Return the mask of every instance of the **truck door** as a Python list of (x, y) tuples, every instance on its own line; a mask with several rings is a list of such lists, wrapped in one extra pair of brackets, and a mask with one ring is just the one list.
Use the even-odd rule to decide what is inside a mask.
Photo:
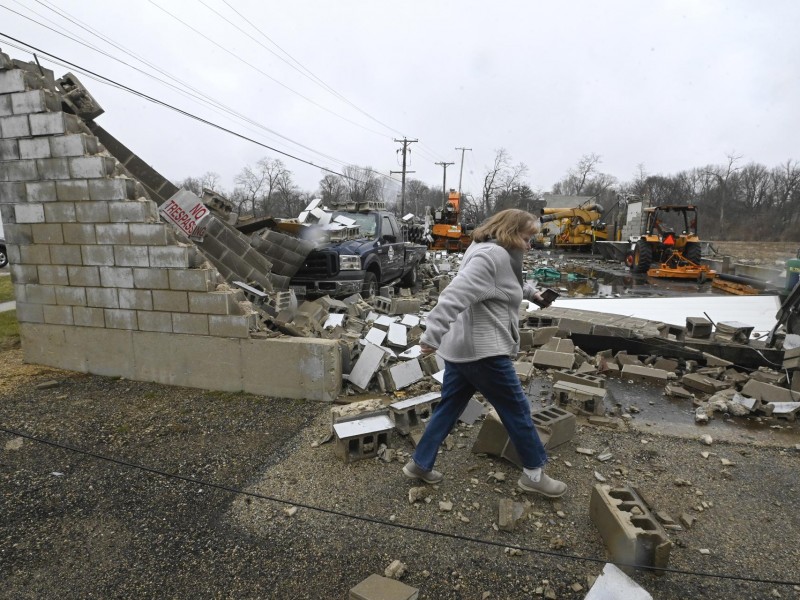
[(382, 215), (381, 220), (381, 257), (383, 276), (384, 281), (388, 281), (399, 277), (403, 274), (404, 258), (404, 244), (398, 227), (394, 218), (388, 215)]

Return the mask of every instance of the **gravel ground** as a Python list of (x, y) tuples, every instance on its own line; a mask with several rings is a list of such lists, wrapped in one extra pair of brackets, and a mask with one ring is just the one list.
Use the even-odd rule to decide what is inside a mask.
[[(797, 511), (798, 428), (784, 427), (776, 438), (768, 428), (703, 447), (697, 439), (702, 430), (692, 425), (666, 434), (642, 412), (629, 427), (614, 431), (580, 422), (575, 439), (552, 452), (549, 473), (568, 482), (569, 493), (558, 502), (516, 493), (517, 468), (507, 462), (469, 452), (480, 426), (460, 426), (437, 463), (447, 477), (441, 485), (426, 488), (424, 499), (410, 504), (409, 493), (414, 485), (401, 476), (401, 466), (412, 445), (408, 439), (396, 435), (393, 445), (399, 455), (392, 463), (374, 459), (345, 464), (334, 457), (332, 443), (318, 444), (329, 433), (329, 405), (205, 391), (78, 374), (22, 364), (20, 350), (0, 352), (0, 427), (180, 477), (176, 478), (0, 432), (0, 598), (346, 598), (349, 588), (398, 559), (408, 567), (402, 580), (428, 599), (511, 599), (549, 597), (581, 599), (609, 556), (589, 516), (589, 499), (596, 471), (614, 484), (635, 484), (675, 520), (684, 511), (698, 518), (692, 529), (672, 533), (671, 568), (734, 576), (796, 581), (800, 549), (800, 516)], [(633, 577), (656, 598), (799, 598), (800, 587), (671, 573), (659, 576), (639, 572)], [(513, 532), (496, 531), (498, 500), (530, 501), (530, 513)], [(577, 447), (611, 451), (614, 459), (603, 463), (576, 452)], [(642, 404), (661, 402), (658, 390), (641, 389)], [(525, 548), (518, 556), (505, 551), (510, 545)], [(454, 503), (451, 511), (440, 510), (440, 500)]]

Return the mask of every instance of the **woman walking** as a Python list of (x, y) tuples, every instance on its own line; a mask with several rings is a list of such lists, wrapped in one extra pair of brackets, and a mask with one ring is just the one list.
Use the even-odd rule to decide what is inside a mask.
[(439, 447), (453, 428), (473, 394), (478, 390), (496, 410), (525, 467), (517, 485), (523, 490), (553, 498), (562, 496), (566, 490), (566, 484), (549, 477), (542, 470), (547, 460), (546, 452), (532, 421), (530, 405), (512, 363), (519, 350), (519, 309), (523, 298), (542, 303), (542, 296), (522, 278), (523, 255), (540, 226), (538, 219), (526, 211), (510, 209), (495, 214), (476, 229), (456, 276), (440, 295), (437, 304), (426, 319), (426, 329), (420, 343), (423, 354), (437, 353), (445, 362), (442, 396), (410, 461), (403, 468), (404, 476), (433, 484), (441, 481), (444, 476), (433, 468)]

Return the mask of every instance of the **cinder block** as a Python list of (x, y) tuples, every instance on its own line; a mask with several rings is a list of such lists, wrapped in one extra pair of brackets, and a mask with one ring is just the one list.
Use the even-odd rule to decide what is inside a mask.
[(209, 315), (208, 319), (209, 325), (209, 334), (213, 336), (236, 338), (249, 338), (250, 332), (250, 318), (246, 315)]
[[(123, 223), (99, 223), (95, 225), (98, 244), (126, 245), (130, 244), (130, 239), (128, 225)], [(148, 266), (146, 262), (135, 266)], [(146, 248), (142, 247), (146, 252)]]
[[(134, 287), (137, 288), (157, 290), (166, 290), (171, 287), (169, 278), (173, 272), (161, 269), (154, 269), (134, 268), (133, 272), (134, 280)], [(185, 308), (188, 309), (188, 300)]]
[(395, 389), (400, 390), (421, 380), (424, 376), (422, 369), (419, 363), (416, 359), (411, 359), (406, 361), (402, 361), (389, 368), (389, 372), (393, 381)]
[(360, 389), (366, 391), (372, 378), (386, 359), (386, 355), (384, 351), (374, 344), (366, 343), (360, 355), (349, 376), (350, 383)]
[(87, 301), (87, 305), (91, 307), (106, 308), (119, 308), (118, 291), (116, 288), (107, 288), (97, 287), (99, 288), (86, 287)]
[(98, 150), (97, 138), (84, 134), (75, 134), (71, 135), (55, 136), (48, 138), (51, 154), (54, 157), (66, 157), (83, 156), (87, 154), (96, 154)]
[(10, 247), (7, 249), (9, 253), (9, 258), (12, 263), (20, 263), (30, 265), (47, 265), (52, 264), (50, 254), (50, 247), (45, 245), (21, 245), (19, 248), (19, 261), (12, 260), (10, 255), (11, 249)]
[(606, 378), (602, 376), (593, 375), (589, 373), (581, 373), (561, 371), (554, 371), (552, 376), (553, 382), (564, 381), (573, 383), (577, 383), (582, 385), (604, 389), (606, 386)]
[(146, 246), (114, 245), (114, 260), (116, 266), (125, 267), (145, 267), (149, 266), (149, 261), (148, 250)]
[(84, 179), (103, 178), (111, 176), (114, 170), (115, 162), (114, 158), (99, 156), (93, 156), (89, 157), (72, 157), (67, 159), (69, 163), (69, 171), (72, 178), (77, 179)]
[(137, 315), (136, 310), (111, 309), (104, 309), (105, 327), (109, 329), (138, 330)]
[(106, 224), (110, 222), (108, 202), (76, 202), (76, 217), (78, 222), (83, 223), (99, 223)]
[(197, 335), (209, 335), (209, 325), (208, 316), (203, 314), (195, 314), (173, 313), (172, 318), (173, 332), (178, 333)]
[(699, 317), (686, 317), (686, 336), (690, 338), (701, 339), (705, 339), (709, 338), (712, 332), (712, 323), (707, 319)]
[(730, 383), (695, 373), (690, 373), (685, 375), (681, 378), (681, 382), (684, 387), (709, 394), (714, 394), (718, 392), (731, 387)]
[[(20, 160), (19, 144), (19, 141), (15, 139), (0, 139), (0, 161)], [(2, 116), (2, 112), (0, 112), (0, 116)]]
[(749, 397), (754, 398), (765, 404), (779, 402), (790, 402), (798, 400), (796, 393), (789, 389), (765, 383), (751, 379), (742, 387), (742, 394)]
[[(71, 180), (67, 181), (55, 181), (57, 199), (60, 201), (75, 202), (84, 202), (89, 200), (88, 189), (88, 182), (85, 180)], [(105, 221), (109, 220), (106, 217)], [(106, 213), (107, 216), (107, 208)]]
[(392, 414), (396, 429), (403, 435), (408, 435), (411, 430), (422, 425), (426, 420), (430, 418), (434, 409), (441, 400), (441, 392), (431, 392), (426, 394), (403, 400), (390, 404), (389, 408)]
[(593, 489), (590, 501), (590, 518), (598, 529), (613, 561), (645, 567), (667, 568), (672, 545), (664, 530), (641, 497), (632, 487), (626, 486), (615, 488), (605, 485), (596, 485)]
[(546, 449), (550, 450), (559, 446), (573, 439), (576, 427), (576, 418), (574, 414), (555, 406), (551, 406), (532, 412), (532, 419), (535, 426)]
[(416, 298), (401, 298), (393, 297), (391, 300), (391, 304), (389, 310), (389, 314), (397, 315), (402, 314), (417, 314), (421, 309), (421, 300)]
[(105, 328), (105, 322), (104, 309), (95, 307), (75, 306), (73, 309), (73, 315), (74, 325), (86, 327), (94, 327)]
[(144, 311), (138, 311), (137, 316), (138, 326), (141, 331), (159, 332), (172, 333), (172, 313), (166, 312)]
[(539, 349), (534, 352), (533, 362), (537, 367), (570, 369), (574, 366), (575, 358), (573, 353), (563, 353)]
[(7, 116), (3, 117), (0, 117), (0, 135), (4, 138), (28, 138), (31, 134), (30, 124), (27, 116)]
[[(60, 223), (64, 224), (76, 222), (76, 216), (74, 204), (67, 202), (48, 202), (43, 205), (46, 222), (51, 223)], [(69, 243), (77, 243), (75, 242), (66, 242)], [(79, 243), (87, 243), (85, 242), (76, 242)]]
[(189, 268), (189, 255), (187, 247), (176, 247), (168, 246), (166, 247), (149, 247), (149, 254), (150, 266), (158, 268)]
[[(44, 316), (43, 305), (39, 304), (35, 304), (25, 303), (17, 301), (16, 304), (16, 316), (19, 323), (44, 323)], [(40, 339), (38, 343), (42, 343)]]
[(388, 415), (378, 415), (370, 417), (337, 423), (333, 425), (335, 439), (334, 454), (346, 463), (377, 456), (379, 448), (383, 445), (391, 447), (393, 424)]
[(605, 413), (604, 400), (606, 393), (605, 389), (564, 381), (559, 381), (553, 385), (553, 392), (557, 403), (561, 406), (570, 407), (583, 414), (603, 415)]
[(51, 153), (50, 146), (47, 138), (23, 138), (18, 140), (18, 159), (32, 159), (51, 158)]
[(22, 92), (27, 89), (26, 82), (25, 71), (18, 69), (13, 69), (9, 70), (0, 70), (0, 94), (11, 94), (17, 92)]
[(85, 288), (60, 285), (55, 287), (56, 302), (58, 305), (79, 306), (86, 306), (87, 302)]
[(42, 308), (44, 319), (44, 323), (56, 325), (74, 325), (72, 306), (63, 306), (43, 305)]
[(34, 284), (39, 283), (38, 276), (38, 267), (34, 265), (22, 265), (13, 263), (9, 265), (11, 277), (14, 284), (18, 286), (22, 284), (27, 284), (29, 283)]
[(29, 115), (28, 118), (30, 125), (30, 135), (35, 136), (42, 136), (61, 135), (69, 133), (80, 133), (80, 125), (76, 116), (72, 115), (68, 115), (62, 112), (55, 112), (53, 113), (42, 113)]
[(34, 244), (63, 244), (64, 242), (61, 225), (59, 224), (36, 223), (31, 226), (31, 232)]
[(69, 285), (69, 281), (66, 266), (39, 265), (37, 268), (38, 283), (45, 285)]
[(513, 364), (516, 373), (522, 384), (528, 382), (531, 377), (534, 370), (534, 366), (533, 363), (525, 361), (515, 361)]
[(129, 226), (131, 244), (154, 246), (154, 245), (163, 246), (171, 242), (172, 238), (169, 235), (170, 231), (167, 228), (166, 224), (160, 223), (131, 223)]
[(10, 182), (13, 181), (31, 181), (38, 180), (40, 176), (37, 167), (37, 161), (33, 160), (19, 160), (15, 161), (5, 161), (0, 164), (0, 181)]
[[(4, 95), (0, 95), (0, 117), (11, 116), (13, 113), (11, 105), (11, 100), (10, 95), (6, 94)], [(0, 55), (0, 62), (2, 59), (2, 55)]]
[(559, 318), (558, 323), (558, 335), (561, 337), (569, 337), (572, 333), (585, 334), (591, 334), (593, 329), (593, 324), (590, 322), (581, 320), (565, 318)]
[(213, 290), (214, 271), (209, 269), (171, 269), (167, 271), (168, 275), (168, 285), (169, 289), (177, 291), (184, 291), (205, 292)]
[(40, 179), (49, 180), (70, 180), (69, 159), (63, 158), (46, 158), (35, 160)]
[(373, 574), (349, 590), (348, 600), (417, 600), (419, 592), (419, 590), (394, 579)]
[(73, 265), (79, 265), (83, 264), (81, 248), (79, 246), (71, 245), (49, 245), (52, 264)]
[(30, 284), (24, 285), (24, 293), (25, 301), (32, 304), (49, 304), (53, 305), (56, 303), (55, 296), (55, 289), (53, 285)]
[(99, 269), (101, 284), (102, 287), (115, 288), (133, 288), (133, 273), (131, 268), (125, 267), (119, 267), (101, 266)]
[[(23, 203), (27, 201), (26, 188), (24, 183), (18, 182), (5, 182), (0, 180), (0, 209), (7, 208), (13, 209), (13, 204)], [(9, 221), (4, 215), (3, 220), (6, 225), (10, 224)]]
[(631, 364), (627, 364), (622, 368), (621, 377), (628, 380), (644, 382), (658, 384), (662, 385), (666, 383), (668, 379), (666, 371), (659, 369)]
[[(88, 182), (89, 198), (94, 201), (122, 201), (134, 198), (135, 188), (135, 184), (134, 180), (126, 178), (96, 179), (89, 178)], [(113, 221), (128, 221), (121, 216), (127, 211), (131, 210), (128, 204), (137, 205), (144, 205), (144, 203), (133, 201), (135, 202), (114, 202), (111, 206)], [(132, 221), (141, 221), (142, 219), (133, 218)], [(115, 209), (118, 214), (115, 218), (114, 214)], [(135, 215), (132, 211), (130, 214)]]
[(15, 224), (6, 224), (4, 229), (6, 239), (9, 244), (23, 245), (32, 244), (33, 242), (32, 229), (32, 224)]
[(153, 307), (152, 292), (149, 290), (127, 289), (118, 289), (119, 308), (124, 309), (146, 311), (152, 311)]
[(81, 245), (80, 250), (82, 258), (82, 264), (88, 266), (110, 266), (114, 265), (114, 261), (113, 246), (87, 245)]
[(176, 292), (165, 290), (157, 290), (153, 289), (153, 310), (158, 310), (168, 312), (189, 313), (189, 295), (185, 292)]
[(21, 115), (33, 113), (56, 111), (60, 111), (60, 99), (52, 92), (40, 89), (14, 93), (11, 94), (12, 113)]
[(193, 292), (188, 292), (189, 312), (207, 314), (222, 315), (239, 314), (239, 308), (237, 302), (238, 294), (231, 291), (223, 291), (221, 292), (205, 292), (201, 293)]

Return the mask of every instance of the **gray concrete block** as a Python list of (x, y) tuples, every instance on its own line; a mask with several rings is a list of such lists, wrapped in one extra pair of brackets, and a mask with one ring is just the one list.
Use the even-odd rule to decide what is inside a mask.
[(0, 95), (0, 117), (12, 116), (13, 114), (10, 95), (6, 94), (4, 95)]
[(188, 248), (184, 247), (178, 247), (169, 246), (165, 247), (149, 247), (149, 256), (150, 266), (157, 268), (189, 268), (189, 257)]
[[(39, 304), (35, 304), (25, 303), (17, 301), (16, 306), (16, 316), (19, 323), (44, 323), (44, 318), (43, 305)], [(42, 340), (37, 340), (37, 343), (42, 343)]]
[(666, 370), (659, 369), (632, 364), (627, 364), (622, 367), (621, 377), (629, 380), (659, 384), (662, 385), (666, 383), (668, 379)]
[(170, 288), (169, 275), (170, 271), (159, 269), (152, 269), (134, 268), (133, 272), (134, 278), (134, 287), (139, 288), (157, 290), (165, 290)]
[(61, 135), (69, 133), (80, 133), (80, 126), (77, 117), (60, 112), (53, 113), (41, 113), (28, 115), (28, 119), (30, 124), (30, 135), (35, 136), (40, 136)]
[(552, 377), (554, 383), (560, 381), (565, 381), (593, 387), (602, 388), (606, 388), (606, 378), (602, 376), (598, 376), (585, 373), (577, 373), (561, 371), (554, 371)]
[(751, 379), (742, 387), (742, 394), (749, 397), (757, 399), (765, 404), (779, 402), (790, 402), (798, 400), (796, 393), (789, 389), (769, 384)]
[(106, 308), (119, 308), (118, 291), (116, 288), (107, 288), (97, 287), (99, 288), (86, 287), (87, 301), (87, 305), (91, 307)]
[(19, 224), (30, 223), (45, 223), (45, 217), (43, 204), (37, 203), (31, 203), (29, 204), (23, 204), (15, 205), (14, 208), (15, 222)]
[[(13, 208), (12, 204), (23, 203), (27, 201), (26, 189), (24, 183), (16, 182), (6, 182), (0, 181), (0, 209), (9, 208)], [(6, 225), (10, 222), (4, 215), (3, 220)]]
[(91, 157), (76, 157), (68, 158), (69, 166), (69, 170), (72, 178), (77, 179), (89, 179), (110, 177), (113, 173), (116, 162), (113, 158), (100, 156), (93, 156)]
[(539, 349), (534, 352), (533, 362), (537, 367), (552, 368), (559, 368), (570, 369), (573, 367), (575, 360), (574, 354), (570, 353), (562, 353)]
[[(50, 254), (50, 246), (34, 245), (20, 245), (19, 250), (20, 256), (19, 261), (13, 261), (11, 262), (32, 265), (47, 265), (52, 264)], [(11, 261), (10, 252), (10, 247), (9, 250), (9, 257)]]
[(183, 313), (187, 313), (189, 309), (187, 292), (160, 290), (153, 290), (153, 308), (157, 311), (161, 311)]
[(73, 265), (82, 265), (83, 261), (81, 247), (74, 245), (50, 245), (50, 255), (52, 264)]
[(13, 263), (9, 265), (12, 281), (17, 285), (32, 283), (32, 284), (39, 283), (38, 276), (38, 267), (34, 265), (22, 265)]
[[(74, 204), (69, 202), (48, 202), (43, 205), (46, 222), (51, 223), (61, 223), (63, 224), (76, 222), (76, 214)], [(71, 244), (76, 242), (67, 242)], [(81, 244), (86, 242), (77, 242)]]
[[(130, 244), (130, 238), (128, 225), (123, 223), (99, 223), (95, 225), (97, 241), (98, 244), (125, 245)], [(135, 266), (147, 266), (147, 263)]]
[(74, 287), (66, 285), (59, 285), (54, 287), (56, 298), (56, 302), (58, 305), (79, 306), (86, 306), (87, 302), (86, 297), (86, 290), (82, 287)]
[(555, 406), (550, 406), (532, 412), (531, 417), (543, 444), (547, 450), (558, 447), (562, 444), (572, 440), (574, 436), (576, 428), (576, 418), (574, 414)]
[(28, 284), (24, 286), (24, 294), (26, 302), (34, 304), (56, 304), (55, 295), (55, 287), (51, 285), (33, 284)]
[[(66, 266), (41, 265), (37, 267), (38, 271), (37, 273), (38, 283), (45, 285), (69, 285), (68, 275)], [(18, 280), (16, 283), (20, 283)]]
[(138, 311), (137, 316), (139, 330), (143, 331), (160, 332), (172, 333), (172, 313), (166, 312), (144, 311)]
[(128, 289), (118, 289), (119, 307), (125, 309), (145, 311), (153, 311), (152, 291), (148, 290)]
[(224, 315), (239, 314), (239, 307), (237, 302), (243, 298), (236, 292), (230, 291), (223, 291), (219, 292), (188, 292), (189, 312), (207, 314)]
[(132, 268), (127, 267), (121, 267), (101, 266), (99, 270), (102, 287), (115, 288), (133, 288), (134, 285)]
[(74, 325), (85, 327), (92, 327), (105, 328), (105, 322), (104, 309), (95, 307), (75, 306), (73, 309), (73, 315)]
[(185, 291), (204, 292), (211, 291), (214, 285), (215, 275), (214, 271), (210, 269), (171, 269), (167, 271), (168, 275), (168, 288), (175, 291)]
[(65, 306), (43, 305), (42, 309), (45, 323), (56, 325), (71, 325), (74, 323), (72, 310), (72, 306)]
[(173, 332), (178, 333), (197, 335), (209, 335), (209, 327), (208, 316), (204, 314), (195, 314), (173, 313), (172, 318)]
[(44, 158), (35, 160), (40, 179), (48, 180), (70, 180), (69, 159), (65, 158)]
[(80, 248), (83, 261), (83, 265), (90, 266), (94, 265), (99, 266), (109, 266), (114, 265), (113, 247), (109, 246), (91, 245), (81, 245)]
[[(93, 224), (63, 223), (62, 230), (64, 238), (64, 242), (68, 244), (85, 245), (91, 245), (97, 243), (95, 228)], [(70, 203), (57, 203), (56, 205), (45, 205), (45, 213), (47, 216), (47, 210), (52, 207), (68, 207), (72, 208), (74, 213), (74, 205)]]
[(68, 181), (55, 181), (57, 199), (60, 201), (79, 202), (89, 201), (88, 188), (88, 182), (85, 180), (70, 180)]
[(0, 117), (0, 136), (7, 139), (10, 138), (28, 138), (31, 134), (30, 124), (27, 116), (7, 116), (5, 117)]
[(54, 157), (66, 157), (83, 156), (87, 154), (96, 154), (98, 151), (98, 146), (97, 139), (93, 136), (82, 134), (75, 134), (71, 135), (56, 136), (48, 138), (51, 154)]
[(19, 141), (15, 139), (0, 139), (0, 161), (20, 160), (19, 144)]
[(561, 406), (574, 408), (576, 411), (587, 414), (601, 415), (605, 414), (604, 400), (606, 393), (605, 389), (564, 381), (559, 381), (553, 385), (553, 392), (557, 403)]
[(32, 113), (37, 113), (55, 111), (60, 111), (60, 99), (55, 93), (39, 89), (13, 93), (11, 95), (11, 101), (13, 114), (24, 115)]
[(127, 201), (110, 202), (109, 209), (112, 222), (129, 223), (146, 223), (151, 217), (151, 202)]
[(50, 145), (47, 138), (23, 138), (18, 140), (18, 155), (17, 159), (32, 159), (51, 158), (51, 152)]
[(367, 343), (364, 347), (349, 376), (349, 381), (358, 388), (364, 390), (368, 389), (370, 381), (386, 359), (386, 353), (380, 348), (373, 344)]
[(105, 327), (108, 329), (117, 329), (134, 330), (138, 329), (137, 315), (135, 310), (114, 309), (104, 309)]
[[(93, 179), (88, 179), (89, 199), (97, 201), (123, 201), (134, 198), (135, 188), (135, 181), (129, 178)], [(123, 211), (122, 206), (130, 203), (126, 202), (115, 202), (111, 205), (112, 215), (114, 210)], [(112, 216), (112, 220), (117, 221), (126, 220), (122, 218)], [(140, 205), (144, 205), (143, 202), (134, 201), (129, 204)]]
[(31, 181), (38, 180), (40, 176), (37, 167), (37, 161), (33, 160), (19, 160), (15, 161), (5, 161), (0, 164), (0, 181), (10, 182), (13, 181)]
[(90, 202), (76, 202), (76, 217), (78, 222), (85, 223), (98, 223), (105, 224), (110, 223), (110, 219), (108, 202)]
[(245, 315), (212, 315), (208, 316), (209, 326), (209, 335), (220, 337), (245, 338), (249, 338), (250, 322), (250, 318)]
[(6, 240), (9, 244), (23, 245), (32, 244), (33, 242), (32, 229), (32, 224), (15, 224), (6, 224), (4, 229)]
[(63, 244), (64, 240), (61, 225), (59, 224), (36, 223), (36, 224), (31, 225), (31, 235), (35, 244)]
[(114, 245), (114, 258), (116, 266), (129, 267), (149, 267), (149, 258), (147, 246)]
[(681, 377), (681, 384), (687, 388), (709, 394), (713, 394), (733, 386), (730, 382), (722, 381), (716, 379), (695, 373), (690, 373)]
[(129, 226), (130, 239), (132, 244), (154, 246), (152, 245), (164, 246), (171, 242), (166, 224), (160, 223), (131, 223)]
[(77, 266), (71, 265), (66, 267), (67, 271), (69, 285), (87, 287), (100, 287), (100, 279), (98, 266)]
[(24, 92), (27, 88), (26, 83), (25, 72), (18, 69), (14, 69), (10, 70), (0, 70), (0, 94), (11, 94), (17, 92)]

